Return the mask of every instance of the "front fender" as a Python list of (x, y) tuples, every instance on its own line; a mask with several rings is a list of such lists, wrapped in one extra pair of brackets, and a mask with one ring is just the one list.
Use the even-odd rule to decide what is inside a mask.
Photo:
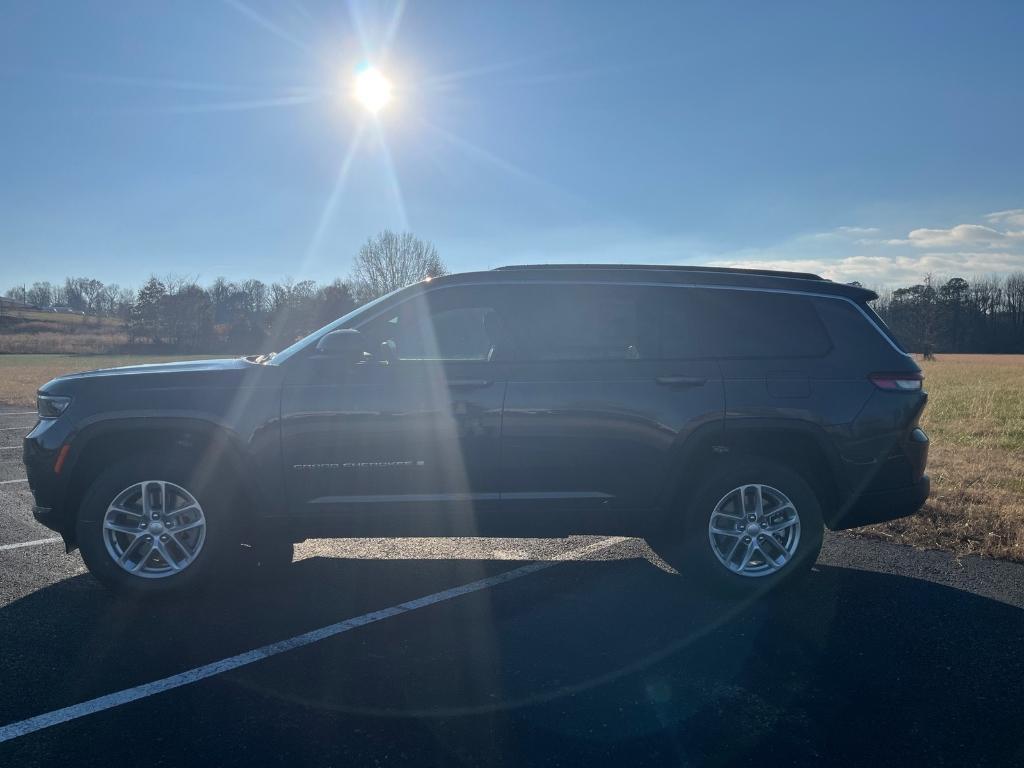
[(245, 435), (216, 420), (191, 416), (122, 416), (98, 418), (84, 425), (68, 438), (69, 449), (55, 488), (53, 518), (61, 524), (59, 529), (69, 547), (73, 545), (74, 522), (82, 497), (95, 477), (118, 458), (128, 453), (174, 451), (192, 456), (198, 468), (236, 478), (244, 492), (244, 513), (250, 517), (268, 517), (283, 504), (279, 427), (276, 419)]

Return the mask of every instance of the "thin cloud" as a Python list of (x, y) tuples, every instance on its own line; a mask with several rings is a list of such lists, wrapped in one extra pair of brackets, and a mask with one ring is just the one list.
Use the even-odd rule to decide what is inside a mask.
[(991, 227), (978, 224), (959, 224), (949, 229), (938, 229), (924, 228), (912, 230), (905, 241), (890, 241), (890, 244), (902, 244), (906, 243), (918, 248), (958, 248), (971, 246), (1002, 247), (1009, 241), (1022, 239), (1024, 233), (1000, 231)]
[(1008, 227), (1024, 227), (1024, 208), (1018, 208), (986, 214), (984, 218), (991, 223)]
[(877, 227), (846, 226), (839, 226), (836, 231), (846, 234), (854, 235), (855, 234), (863, 235), (872, 234), (877, 234), (881, 230)]
[(833, 260), (815, 259), (753, 259), (737, 260), (727, 259), (708, 262), (713, 266), (771, 269), (812, 272), (838, 282), (858, 282), (869, 285), (891, 286), (904, 285), (920, 282), (926, 274), (969, 277), (974, 275), (1001, 274), (1024, 270), (1024, 255), (1017, 253), (995, 253), (986, 251), (975, 253), (953, 253), (941, 252), (907, 255), (854, 255)]

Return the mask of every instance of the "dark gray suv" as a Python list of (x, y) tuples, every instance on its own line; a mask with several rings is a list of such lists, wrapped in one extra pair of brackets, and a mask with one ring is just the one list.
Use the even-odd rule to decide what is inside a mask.
[(365, 305), (276, 355), (92, 371), (54, 379), (39, 390), (39, 421), (23, 444), (37, 519), (60, 533), (100, 580), (121, 592), (163, 592), (213, 582), (216, 567), (245, 548), (265, 564), (290, 562), (293, 543), (312, 536), (445, 535), (549, 536), (598, 533), (644, 536), (670, 564), (700, 582), (740, 593), (764, 589), (808, 569), (818, 555), (824, 527), (842, 529), (912, 514), (928, 497), (927, 438), (917, 423), (926, 401), (920, 370), (869, 307), (873, 292), (807, 274), (694, 267), (576, 265), (513, 267), (426, 280)]

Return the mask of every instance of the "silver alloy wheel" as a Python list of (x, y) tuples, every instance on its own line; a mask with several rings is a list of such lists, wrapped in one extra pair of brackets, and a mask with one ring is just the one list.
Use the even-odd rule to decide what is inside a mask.
[(192, 564), (202, 549), (206, 534), (206, 520), (200, 504), (188, 490), (174, 483), (158, 480), (147, 480), (132, 485), (119, 493), (108, 507), (103, 520), (104, 542), (108, 553), (118, 566), (135, 576), (151, 579), (165, 578), (180, 572)]
[(759, 577), (776, 573), (791, 561), (798, 547), (800, 536), (800, 520), (798, 512), (791, 500), (778, 490), (768, 485), (750, 484), (735, 488), (723, 496), (710, 515), (708, 533), (712, 550), (719, 562), (731, 572), (746, 577)]

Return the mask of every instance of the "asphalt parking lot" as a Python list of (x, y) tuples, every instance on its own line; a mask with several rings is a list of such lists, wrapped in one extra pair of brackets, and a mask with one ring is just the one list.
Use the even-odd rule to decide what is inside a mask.
[(33, 522), (18, 446), (34, 417), (7, 411), (0, 424), (0, 765), (512, 765), (764, 765), (843, 764), (1020, 765), (1024, 760), (1024, 566), (916, 551), (848, 536), (831, 536), (809, 581), (791, 594), (745, 606), (718, 601), (663, 568), (641, 540), (592, 537), (549, 540), (500, 539), (318, 540), (299, 545), (295, 563), (274, 581), (229, 582), (199, 598), (168, 604), (124, 604), (108, 595), (48, 531)]

